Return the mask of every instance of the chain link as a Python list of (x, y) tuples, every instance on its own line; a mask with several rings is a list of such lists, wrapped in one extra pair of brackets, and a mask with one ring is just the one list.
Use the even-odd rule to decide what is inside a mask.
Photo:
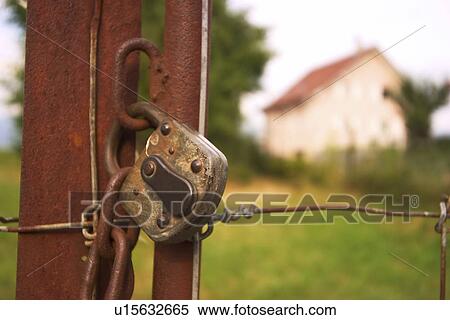
[[(113, 225), (120, 189), (131, 168), (120, 168), (117, 156), (124, 129), (136, 131), (143, 130), (157, 125), (155, 113), (164, 112), (151, 102), (138, 102), (129, 106), (125, 104), (125, 89), (129, 89), (124, 84), (126, 79), (125, 62), (129, 54), (136, 51), (143, 51), (152, 61), (152, 67), (162, 72), (160, 61), (160, 52), (153, 44), (144, 39), (131, 39), (123, 44), (119, 49), (116, 58), (116, 80), (114, 84), (114, 104), (117, 114), (117, 120), (113, 124), (107, 137), (105, 147), (106, 151), (105, 162), (106, 169), (111, 178), (106, 188), (106, 193), (101, 202), (100, 215), (96, 229), (91, 232), (84, 231), (85, 237), (92, 241), (87, 260), (85, 272), (82, 279), (81, 294), (82, 299), (102, 298), (107, 299), (130, 299), (134, 288), (134, 275), (131, 254), (138, 240), (140, 230), (134, 222), (130, 222), (126, 228)], [(99, 265), (102, 260), (113, 260), (112, 267), (107, 288), (103, 297), (96, 296), (96, 284), (98, 280)]]
[(118, 199), (118, 192), (130, 169), (130, 167), (120, 169), (116, 174), (112, 176), (107, 186), (105, 195), (102, 200), (101, 213), (98, 223), (96, 235), (91, 246), (87, 260), (85, 272), (82, 279), (81, 294), (81, 299), (91, 299), (95, 297), (95, 289), (98, 278), (98, 271), (101, 260), (113, 261), (108, 285), (103, 298), (108, 299), (130, 299), (133, 291), (134, 283), (133, 267), (131, 257), (131, 252), (134, 248), (138, 240), (140, 228), (131, 221), (127, 227), (119, 227), (114, 224), (115, 210)]

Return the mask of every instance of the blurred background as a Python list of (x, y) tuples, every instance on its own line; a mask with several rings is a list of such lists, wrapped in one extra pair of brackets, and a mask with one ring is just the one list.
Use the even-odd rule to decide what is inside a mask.
[[(357, 197), (370, 193), (392, 194), (400, 201), (402, 195), (420, 195), (420, 209), (438, 211), (440, 194), (450, 191), (450, 107), (448, 103), (450, 64), (450, 42), (446, 41), (449, 25), (450, 2), (442, 0), (420, 1), (355, 0), (327, 1), (213, 0), (213, 9), (208, 136), (228, 157), (230, 168), (230, 178), (226, 192), (246, 191), (291, 193), (289, 200), (294, 205), (306, 192), (324, 202), (330, 193), (348, 193)], [(332, 225), (262, 226), (219, 226), (203, 245), (201, 298), (206, 299), (332, 299), (437, 299), (439, 283), (439, 237), (433, 230), (433, 221), (416, 220), (409, 224), (348, 225), (341, 220)], [(23, 100), (23, 77), (26, 0), (0, 0), (0, 82), (0, 215), (17, 215), (19, 198), (21, 115)], [(0, 298), (15, 298), (16, 235), (0, 234)], [(142, 235), (134, 256), (137, 278), (135, 298), (150, 299), (153, 243)], [(163, 30), (164, 0), (143, 0), (143, 36), (161, 45)], [(147, 80), (145, 60), (142, 64), (141, 94), (146, 95)], [(424, 272), (409, 267), (394, 256), (400, 257)]]

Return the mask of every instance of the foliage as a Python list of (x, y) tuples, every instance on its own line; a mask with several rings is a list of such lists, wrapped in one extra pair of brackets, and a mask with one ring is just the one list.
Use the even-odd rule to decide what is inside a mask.
[(430, 117), (433, 111), (442, 106), (447, 102), (449, 91), (449, 86), (447, 83), (441, 84), (436, 84), (430, 81), (417, 81), (407, 77), (404, 77), (401, 84), (400, 90), (396, 92), (391, 91), (386, 93), (398, 103), (404, 111), (406, 118), (406, 123), (408, 131), (408, 137), (411, 146), (421, 142), (429, 140), (430, 136)]
[[(15, 107), (23, 105), (24, 97), (24, 71), (23, 66), (19, 66), (16, 70), (12, 77), (7, 81), (3, 79), (2, 84), (6, 89), (10, 93), (7, 101), (8, 105)], [(20, 3), (22, 2), (19, 0), (6, 0), (5, 4), (11, 12), (9, 20), (21, 28), (23, 34), (25, 28), (26, 18), (26, 10)], [(21, 142), (22, 114), (19, 112), (15, 119), (17, 135), (16, 136), (16, 140), (14, 142), (14, 146), (18, 149), (20, 148)]]
[[(263, 154), (252, 138), (246, 136), (241, 132), (242, 118), (239, 108), (241, 95), (259, 88), (259, 79), (271, 54), (264, 47), (265, 29), (253, 26), (247, 21), (244, 13), (237, 13), (229, 10), (225, 0), (215, 0), (213, 4), (213, 12), (211, 38), (211, 57), (209, 91), (208, 130), (208, 137), (228, 158), (231, 168), (231, 174), (236, 177), (246, 178), (256, 170), (266, 168), (263, 162), (269, 157)], [(163, 36), (164, 6), (161, 0), (143, 1), (143, 35), (162, 47)], [(141, 93), (145, 96), (148, 80), (141, 81)], [(145, 77), (147, 65), (142, 65), (141, 75)]]
[[(208, 137), (213, 143), (226, 154), (231, 163), (236, 163), (231, 169), (233, 175), (245, 177), (258, 168), (267, 167), (261, 163), (267, 158), (252, 139), (241, 132), (242, 118), (239, 108), (240, 100), (242, 95), (258, 88), (259, 80), (270, 54), (264, 46), (265, 30), (252, 25), (248, 22), (244, 13), (230, 11), (225, 0), (215, 0), (213, 10), (211, 45), (211, 57), (209, 90)], [(144, 0), (142, 4), (142, 34), (161, 48), (163, 44), (164, 22), (164, 0)], [(23, 27), (25, 22), (25, 10), (18, 4), (18, 0), (8, 0), (7, 4), (12, 12), (13, 21)], [(19, 104), (23, 103), (23, 69), (17, 75), (19, 85), (11, 89), (11, 103)], [(142, 58), (141, 69), (141, 78), (139, 91), (143, 96), (147, 97), (148, 80), (147, 75), (148, 62)], [(18, 128), (21, 128), (20, 117), (17, 123)]]
[(14, 119), (17, 133), (15, 136), (15, 140), (13, 143), (14, 148), (18, 151), (20, 150), (21, 142), (22, 115), (22, 107), (24, 99), (24, 71), (23, 67), (18, 67), (15, 71), (13, 79), (6, 80), (2, 80), (1, 83), (4, 87), (9, 93), (6, 103), (11, 107), (19, 107), (19, 111)]
[(8, 7), (11, 12), (10, 21), (14, 23), (23, 29), (24, 29), (26, 21), (26, 10), (22, 3), (25, 1), (21, 0), (6, 0), (5, 3), (6, 7)]
[(447, 193), (450, 188), (450, 140), (441, 140), (426, 145), (422, 144), (408, 150), (404, 153), (397, 150), (379, 150), (368, 155), (361, 161), (355, 167), (348, 179), (348, 184), (354, 188), (369, 193), (391, 193), (395, 195), (408, 194), (418, 194), (425, 203), (432, 203), (436, 204), (442, 193)]
[[(227, 225), (217, 225), (210, 239), (204, 242), (202, 254), (202, 270), (201, 299), (423, 299), (435, 299), (438, 295), (439, 236), (433, 230), (435, 220), (417, 219), (408, 224), (396, 220), (394, 224), (373, 225), (363, 224), (349, 225), (339, 218), (333, 225), (253, 225), (249, 226)], [(291, 193), (293, 200), (290, 204), (295, 205), (300, 197), (306, 193), (311, 193), (322, 202), (332, 191), (350, 191), (338, 183), (331, 188), (309, 184), (305, 181), (294, 186), (287, 182), (279, 183), (272, 180), (257, 178), (248, 185), (230, 183), (227, 192), (264, 190), (274, 192)], [(18, 210), (19, 178), (20, 163), (17, 155), (0, 153), (0, 212), (4, 214), (15, 214)], [(0, 237), (0, 299), (13, 299), (15, 295), (16, 244), (17, 235), (2, 233)], [(145, 279), (145, 281), (136, 281), (134, 299), (151, 299), (152, 254), (153, 243), (142, 234), (133, 255), (136, 279)], [(413, 263), (430, 276), (425, 277), (392, 257), (391, 252)], [(435, 153), (423, 153), (430, 163), (436, 159), (435, 155), (441, 150), (441, 156), (450, 159), (450, 149), (445, 149), (445, 142)], [(426, 206), (427, 209), (436, 210), (438, 206), (434, 205)], [(424, 178), (430, 174), (425, 171), (419, 171)], [(380, 172), (371, 172), (375, 178)]]
[[(202, 298), (226, 299), (231, 298), (291, 298), (306, 299), (329, 298), (358, 298), (429, 299), (437, 297), (438, 281), (436, 270), (438, 263), (438, 238), (433, 231), (433, 221), (415, 221), (410, 225), (364, 225), (349, 225), (338, 221), (332, 226), (256, 226), (243, 227), (223, 225), (217, 227), (210, 241), (205, 242), (202, 260)], [(381, 150), (360, 156), (351, 169), (346, 171), (342, 154), (331, 152), (314, 162), (306, 163), (303, 159), (287, 160), (267, 157), (252, 140), (236, 130), (243, 123), (238, 108), (240, 95), (257, 88), (258, 79), (268, 55), (262, 46), (264, 32), (248, 25), (243, 15), (228, 12), (224, 0), (214, 0), (213, 36), (209, 125), (211, 139), (227, 153), (235, 174), (245, 178), (251, 174), (253, 169), (271, 173), (276, 176), (290, 178), (281, 184), (259, 178), (246, 186), (230, 183), (228, 192), (264, 190), (290, 192), (294, 198), (312, 192), (318, 199), (324, 199), (329, 193), (339, 191), (360, 194), (371, 192), (416, 193), (423, 196), (425, 208), (436, 210), (440, 192), (450, 190), (450, 144), (447, 140), (413, 147), (404, 154), (394, 150)], [(0, 190), (0, 210), (5, 213), (18, 213), (19, 163), (17, 155), (0, 154)], [(12, 235), (1, 235), (0, 248), (0, 298), (14, 298), (14, 284), (16, 236)], [(143, 35), (158, 44), (162, 44), (163, 1), (152, 0), (143, 3)], [(137, 279), (151, 279), (151, 242), (142, 236), (133, 257), (135, 263)], [(431, 276), (425, 277), (392, 258), (390, 251), (412, 261)], [(138, 281), (136, 285), (135, 298), (149, 299), (151, 281)], [(11, 101), (18, 102), (24, 99), (18, 94)], [(256, 34), (260, 38), (255, 42), (248, 40)], [(144, 63), (141, 75), (146, 75)], [(146, 84), (141, 82), (142, 88), (147, 88)]]
[(417, 145), (405, 151), (394, 149), (374, 148), (367, 152), (360, 152), (352, 163), (350, 168), (346, 165), (345, 154), (336, 152), (327, 154), (327, 156), (305, 165), (296, 174), (292, 173), (291, 180), (299, 181), (323, 187), (337, 189), (343, 187), (364, 194), (390, 194), (396, 197), (403, 195), (419, 195), (422, 203), (435, 206), (442, 193), (447, 193), (450, 188), (450, 140), (443, 139), (424, 144)]
[(431, 141), (427, 144), (418, 144), (405, 151), (394, 149), (389, 149), (373, 146), (370, 152), (361, 151), (356, 154), (349, 166), (346, 152), (335, 150), (329, 150), (319, 158), (309, 161), (300, 158), (289, 160), (272, 158), (264, 161), (264, 166), (269, 166), (259, 170), (265, 172), (271, 172), (273, 177), (280, 178), (284, 181), (298, 186), (311, 185), (337, 190), (341, 188), (352, 190), (364, 194), (390, 194), (397, 198), (403, 195), (419, 195), (423, 204), (435, 205), (442, 193), (447, 193), (450, 188), (450, 139), (441, 139)]

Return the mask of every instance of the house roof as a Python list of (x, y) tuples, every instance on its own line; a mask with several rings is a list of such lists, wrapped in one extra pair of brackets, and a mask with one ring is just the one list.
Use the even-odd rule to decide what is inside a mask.
[(270, 105), (264, 109), (265, 112), (276, 111), (280, 111), (299, 104), (308, 99), (318, 91), (321, 88), (331, 84), (335, 80), (344, 72), (354, 66), (363, 57), (370, 54), (372, 57), (380, 53), (376, 48), (368, 48), (329, 64), (316, 69), (309, 73)]

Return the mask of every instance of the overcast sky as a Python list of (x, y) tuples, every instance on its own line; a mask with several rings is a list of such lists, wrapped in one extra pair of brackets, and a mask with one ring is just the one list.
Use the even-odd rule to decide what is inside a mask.
[[(251, 22), (268, 28), (268, 45), (275, 55), (268, 65), (262, 80), (262, 90), (243, 99), (242, 108), (243, 113), (249, 116), (251, 128), (260, 132), (264, 121), (260, 110), (283, 92), (301, 77), (314, 68), (354, 52), (359, 45), (368, 46), (376, 46), (380, 50), (384, 50), (421, 27), (427, 26), (387, 51), (385, 55), (392, 64), (400, 71), (414, 76), (440, 80), (447, 78), (450, 74), (450, 0), (331, 0), (297, 1), (289, 0), (229, 0), (232, 8), (248, 11), (248, 16)], [(445, 110), (437, 113), (434, 118), (435, 129), (441, 132), (446, 131), (450, 133), (450, 107)]]
[[(398, 70), (413, 76), (441, 80), (450, 76), (450, 0), (323, 0), (305, 1), (283, 0), (229, 0), (231, 7), (237, 10), (246, 10), (252, 23), (268, 28), (267, 44), (274, 54), (273, 59), (268, 64), (261, 82), (262, 90), (247, 96), (242, 100), (242, 112), (248, 117), (247, 126), (252, 132), (261, 132), (264, 125), (263, 115), (260, 110), (274, 99), (301, 77), (314, 68), (354, 52), (358, 45), (375, 46), (382, 50), (388, 48), (398, 41), (421, 27), (426, 26), (417, 33), (388, 50), (385, 55)], [(0, 0), (0, 79), (5, 79), (22, 59), (17, 28), (7, 23), (7, 13)], [(0, 87), (0, 146), (5, 139), (5, 132), (10, 126), (3, 120), (13, 112), (4, 106), (5, 92)], [(440, 132), (450, 132), (450, 107), (434, 115), (434, 128)]]

